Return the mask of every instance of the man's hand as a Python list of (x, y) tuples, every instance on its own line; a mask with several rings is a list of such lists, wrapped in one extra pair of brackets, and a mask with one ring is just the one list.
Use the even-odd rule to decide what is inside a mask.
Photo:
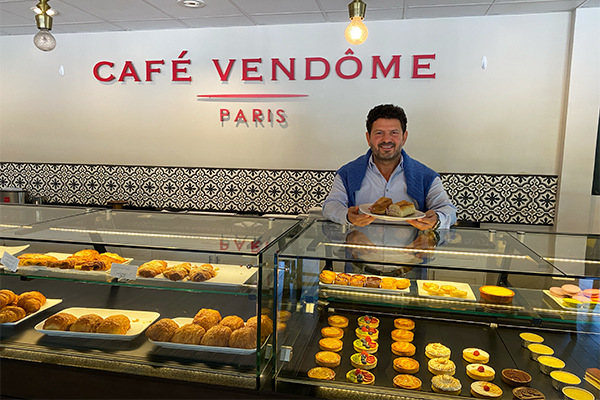
[(438, 220), (438, 214), (433, 210), (426, 210), (425, 217), (417, 219), (409, 220), (407, 222), (416, 228), (420, 230), (425, 230), (433, 228), (436, 224)]
[(362, 227), (370, 224), (377, 218), (364, 214), (360, 214), (358, 205), (353, 207), (348, 207), (347, 218), (349, 222), (356, 226)]

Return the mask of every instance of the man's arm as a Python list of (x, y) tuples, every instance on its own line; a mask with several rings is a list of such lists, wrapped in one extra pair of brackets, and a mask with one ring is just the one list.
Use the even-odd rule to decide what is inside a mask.
[(328, 196), (323, 205), (323, 216), (332, 221), (341, 224), (353, 224), (359, 226), (364, 226), (370, 224), (375, 218), (364, 214), (360, 214), (357, 206), (348, 208), (348, 196), (341, 178), (336, 174), (332, 187)]
[(456, 208), (452, 203), (447, 194), (439, 177), (436, 177), (431, 186), (426, 198), (426, 217), (415, 220), (409, 220), (408, 222), (415, 227), (421, 230), (425, 230), (433, 228), (439, 219), (439, 229), (449, 229), (456, 221)]

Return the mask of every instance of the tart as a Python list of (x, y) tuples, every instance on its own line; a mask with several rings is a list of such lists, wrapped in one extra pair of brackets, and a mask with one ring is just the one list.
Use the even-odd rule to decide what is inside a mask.
[(308, 377), (311, 378), (318, 379), (331, 380), (335, 379), (335, 372), (329, 368), (323, 367), (316, 367), (308, 371)]
[(442, 285), (440, 288), (440, 289), (443, 293), (448, 294), (458, 289), (455, 286), (451, 285)]
[(577, 387), (571, 386), (563, 387), (562, 391), (565, 400), (595, 400), (595, 396), (590, 392), (584, 389)]
[(554, 350), (548, 346), (541, 344), (531, 344), (527, 347), (530, 351), (530, 357), (534, 360), (538, 361), (537, 360), (540, 356), (545, 355), (550, 356), (554, 354)]
[(514, 387), (523, 386), (529, 386), (531, 382), (532, 378), (527, 372), (521, 370), (515, 369), (503, 369), (502, 372), (502, 380), (507, 384)]
[(417, 378), (411, 375), (405, 374), (401, 374), (393, 377), (393, 383), (394, 387), (411, 390), (421, 390), (422, 382)]
[(487, 364), (489, 361), (489, 355), (486, 351), (476, 348), (465, 348), (463, 351), (463, 357), (466, 361), (470, 363), (474, 363)]
[(341, 316), (337, 315), (333, 315), (328, 318), (328, 322), (330, 326), (341, 328), (344, 328), (348, 326), (348, 318)]
[(358, 325), (361, 326), (365, 325), (369, 327), (376, 328), (378, 327), (380, 322), (378, 318), (370, 316), (366, 315), (368, 316), (362, 316), (358, 318)]
[(343, 335), (344, 335), (344, 331), (340, 328), (329, 326), (328, 326), (321, 329), (321, 333), (323, 337), (323, 338), (327, 338), (342, 339)]
[(356, 339), (353, 343), (354, 350), (360, 353), (364, 352), (365, 351), (369, 354), (373, 354), (377, 352), (379, 346), (377, 342), (373, 341), (368, 337), (360, 339)]
[(349, 285), (349, 284), (351, 277), (349, 274), (345, 273), (340, 273), (336, 275), (336, 276), (333, 283), (337, 285)]
[(432, 389), (434, 392), (447, 394), (450, 395), (459, 395), (461, 391), (462, 386), (459, 380), (449, 375), (437, 375), (432, 378)]
[(552, 385), (555, 389), (560, 391), (563, 387), (568, 386), (572, 386), (581, 384), (581, 379), (577, 376), (571, 373), (558, 370), (560, 371), (554, 371), (549, 374), (552, 379)]
[(370, 276), (366, 279), (364, 287), (375, 288), (380, 288), (381, 278), (373, 276)]
[(429, 358), (450, 358), (451, 352), (449, 348), (445, 346), (440, 343), (431, 343), (426, 346), (425, 351), (425, 355)]
[(380, 285), (381, 289), (396, 289), (396, 280), (397, 279), (393, 278), (385, 277), (387, 278), (382, 278)]
[(436, 358), (428, 360), (428, 369), (432, 374), (437, 375), (450, 375), (450, 376), (454, 375), (456, 371), (456, 367), (455, 363), (451, 360), (444, 358)]
[(415, 323), (413, 320), (405, 318), (398, 318), (394, 320), (394, 327), (398, 329), (411, 330), (415, 329)]
[(480, 381), (476, 381), (471, 384), (471, 393), (474, 397), (488, 399), (501, 398), (503, 393), (502, 389), (496, 385), (490, 382)]
[(350, 286), (357, 287), (363, 287), (366, 281), (366, 277), (363, 275), (353, 275), (349, 282)]
[(393, 366), (394, 370), (401, 374), (416, 374), (419, 370), (420, 366), (418, 361), (411, 358), (405, 357), (400, 357), (393, 360)]
[(370, 354), (365, 351), (353, 354), (350, 358), (351, 363), (353, 367), (361, 369), (370, 370), (377, 366), (377, 358), (373, 355)]
[(504, 287), (487, 285), (479, 288), (481, 297), (486, 300), (491, 302), (496, 303), (506, 304), (511, 302), (515, 294), (512, 290)]
[(319, 279), (321, 283), (328, 284), (332, 284), (334, 281), (337, 275), (335, 272), (328, 270), (323, 270), (319, 276)]
[(365, 325), (363, 325), (355, 329), (355, 333), (356, 335), (359, 339), (369, 337), (373, 340), (377, 340), (379, 337), (379, 332), (376, 328), (372, 328)]
[(513, 389), (512, 394), (513, 392), (513, 399), (522, 400), (543, 400), (546, 398), (544, 394), (538, 390), (528, 387), (518, 387)]
[(375, 381), (375, 376), (367, 370), (361, 369), (353, 369), (346, 374), (346, 378), (349, 382), (362, 384), (373, 385)]
[(411, 283), (409, 279), (404, 278), (400, 278), (396, 280), (396, 289), (406, 289), (410, 287)]
[(548, 375), (553, 371), (562, 369), (566, 366), (565, 362), (555, 357), (549, 356), (538, 356), (539, 367), (540, 371), (545, 374)]
[(535, 344), (533, 343), (539, 344), (543, 343), (544, 339), (542, 336), (532, 333), (527, 332), (523, 332), (519, 335), (522, 341), (522, 347), (528, 348), (527, 347), (531, 344)]
[(451, 297), (460, 298), (466, 298), (468, 293), (467, 292), (462, 290), (457, 289), (447, 294)]
[(428, 282), (424, 282), (422, 285), (424, 290), (428, 292), (433, 291), (438, 292), (440, 289), (439, 285), (434, 283)]
[(492, 367), (482, 364), (470, 364), (466, 366), (466, 372), (469, 377), (475, 380), (486, 381), (492, 381), (495, 377), (495, 371)]
[(324, 338), (319, 341), (319, 346), (321, 350), (328, 351), (332, 351), (336, 352), (341, 351), (343, 347), (343, 343), (341, 340), (332, 338)]
[(414, 355), (416, 351), (416, 347), (411, 343), (407, 342), (394, 342), (391, 346), (392, 353), (399, 356), (412, 356)]
[(412, 342), (414, 338), (414, 333), (408, 330), (400, 329), (396, 329), (391, 332), (391, 336), (394, 341), (399, 342)]
[(341, 361), (341, 356), (335, 352), (329, 351), (320, 351), (315, 356), (315, 360), (318, 366), (333, 368), (339, 366)]

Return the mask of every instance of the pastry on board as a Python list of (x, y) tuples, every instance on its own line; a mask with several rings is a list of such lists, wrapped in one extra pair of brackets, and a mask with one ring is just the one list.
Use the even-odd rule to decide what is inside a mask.
[(171, 342), (176, 343), (186, 344), (199, 345), (205, 333), (206, 332), (202, 326), (194, 324), (185, 324), (177, 329), (175, 331), (170, 339)]
[(325, 367), (334, 368), (340, 365), (341, 360), (341, 356), (335, 352), (331, 351), (319, 351), (315, 356), (315, 362), (320, 366)]
[(167, 318), (163, 318), (156, 322), (146, 329), (145, 335), (152, 341), (165, 342), (169, 342), (175, 332), (179, 327), (177, 323), (171, 319)]
[(77, 320), (70, 326), (69, 330), (76, 332), (83, 332), (92, 333), (96, 332), (97, 328), (104, 319), (104, 318), (96, 314), (86, 314), (77, 318)]
[(72, 314), (64, 312), (59, 313), (55, 314), (50, 317), (44, 322), (43, 326), (43, 330), (49, 330), (68, 331), (71, 326), (78, 318)]
[(153, 278), (167, 270), (167, 262), (163, 260), (152, 260), (139, 266), (136, 274), (144, 278)]
[(240, 328), (233, 331), (229, 339), (229, 347), (235, 348), (250, 349), (256, 348), (257, 344), (257, 333), (255, 328), (245, 326)]
[(105, 318), (98, 326), (96, 330), (97, 333), (116, 334), (122, 335), (126, 334), (131, 327), (131, 323), (130, 319), (126, 316), (121, 314), (117, 314)]
[(323, 367), (315, 367), (308, 371), (308, 374), (307, 372), (309, 378), (317, 379), (330, 380), (334, 380), (336, 375), (334, 371), (329, 368)]
[(228, 326), (217, 325), (207, 330), (202, 339), (200, 344), (206, 346), (227, 347), (229, 344), (230, 336), (232, 335), (232, 331)]

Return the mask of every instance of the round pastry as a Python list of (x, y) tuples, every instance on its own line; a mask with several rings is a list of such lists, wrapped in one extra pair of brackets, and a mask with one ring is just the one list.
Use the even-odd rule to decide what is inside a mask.
[(437, 375), (454, 375), (456, 371), (455, 363), (451, 360), (444, 358), (433, 358), (428, 361), (428, 369), (432, 374)]
[(361, 353), (365, 351), (369, 354), (373, 354), (377, 352), (379, 346), (377, 342), (373, 341), (368, 337), (360, 339), (356, 339), (353, 343), (354, 350)]
[(400, 329), (396, 329), (391, 332), (391, 337), (394, 341), (401, 342), (412, 342), (414, 338), (414, 333), (408, 330)]
[(250, 349), (255, 349), (257, 345), (257, 334), (255, 328), (245, 326), (236, 330), (232, 332), (229, 338), (229, 347), (235, 348)]
[(561, 389), (565, 400), (595, 400), (595, 395), (590, 392), (584, 389), (574, 386), (568, 386)]
[(564, 291), (559, 287), (551, 287), (549, 290), (550, 292), (553, 296), (561, 298), (565, 296), (566, 295)]
[(163, 318), (152, 325), (145, 331), (145, 335), (152, 341), (165, 342), (169, 342), (171, 338), (175, 332), (179, 327), (177, 323), (171, 319), (167, 318)]
[(357, 287), (363, 287), (365, 282), (366, 282), (366, 277), (362, 275), (353, 275), (349, 282), (350, 286)]
[(374, 276), (370, 276), (366, 279), (364, 287), (375, 288), (380, 288), (381, 278)]
[(315, 360), (318, 366), (333, 368), (339, 366), (341, 361), (341, 356), (335, 352), (329, 351), (320, 351), (315, 356)]
[(290, 312), (286, 310), (283, 310), (278, 312), (277, 320), (283, 322), (287, 322), (291, 317), (291, 312)]
[(332, 338), (324, 338), (319, 341), (319, 346), (321, 350), (337, 352), (342, 350), (343, 346), (343, 342), (341, 340)]
[(539, 390), (528, 387), (518, 387), (513, 389), (512, 394), (513, 392), (513, 399), (520, 400), (545, 400), (545, 395), (541, 392)]
[(379, 331), (375, 328), (369, 327), (365, 325), (363, 325), (355, 329), (355, 333), (358, 338), (362, 338), (369, 337), (373, 340), (377, 340), (379, 337)]
[(425, 355), (429, 358), (450, 358), (451, 352), (449, 348), (445, 346), (440, 343), (431, 343), (426, 346), (425, 351)]
[(428, 282), (424, 282), (422, 285), (424, 290), (428, 292), (433, 291), (438, 292), (440, 289), (439, 285), (434, 283)]
[(458, 289), (455, 286), (451, 285), (442, 285), (440, 288), (440, 289), (443, 293), (448, 294)]
[(232, 331), (229, 327), (221, 325), (216, 325), (211, 328), (207, 330), (201, 340), (200, 344), (206, 346), (227, 347), (229, 344), (230, 336), (232, 335)]
[(398, 318), (394, 320), (394, 327), (398, 329), (411, 330), (415, 329), (415, 323), (413, 320), (405, 318)]
[[(265, 315), (261, 315), (260, 329), (261, 333), (261, 340), (263, 340), (271, 334), (273, 333), (273, 322), (269, 316)], [(256, 330), (258, 329), (258, 318), (255, 316), (250, 318), (246, 322), (246, 326), (253, 328)]]
[(419, 370), (420, 366), (418, 361), (411, 358), (405, 357), (400, 357), (393, 360), (393, 366), (394, 370), (401, 374), (416, 374)]
[(411, 343), (407, 342), (394, 342), (391, 346), (392, 353), (393, 353), (399, 356), (412, 356), (414, 355), (416, 351), (416, 347)]
[(380, 285), (381, 289), (396, 289), (396, 280), (397, 279), (393, 278), (385, 277), (387, 278), (382, 278)]
[(401, 278), (396, 280), (396, 289), (405, 289), (409, 287), (410, 287), (410, 280), (405, 278)]
[(489, 361), (489, 354), (485, 351), (480, 349), (474, 348), (465, 348), (463, 351), (463, 357), (466, 361), (470, 363), (474, 363), (487, 364)]
[(377, 358), (373, 355), (370, 354), (365, 351), (353, 354), (350, 358), (351, 363), (354, 368), (369, 370), (374, 369), (377, 365)]
[(340, 328), (329, 326), (328, 326), (321, 329), (321, 333), (323, 337), (324, 338), (328, 338), (341, 339), (344, 335), (344, 331)]
[(348, 274), (344, 273), (339, 273), (338, 275), (337, 273), (335, 280), (334, 279), (334, 284), (341, 285), (348, 285), (351, 278), (352, 277)]
[(366, 315), (368, 316), (362, 316), (358, 318), (358, 325), (361, 326), (365, 325), (369, 327), (376, 328), (378, 327), (380, 322), (378, 318), (370, 316)]
[(81, 316), (71, 325), (69, 329), (70, 331), (83, 332), (93, 333), (104, 319), (104, 318), (96, 314), (86, 314)]
[(519, 335), (522, 341), (522, 347), (528, 348), (529, 345), (535, 343), (539, 344), (543, 343), (544, 339), (542, 336), (532, 333), (526, 332), (524, 332)]
[(316, 367), (308, 371), (308, 377), (311, 378), (315, 379), (334, 380), (336, 375), (334, 371), (328, 368), (324, 367)]
[(373, 385), (375, 381), (375, 376), (367, 370), (361, 369), (353, 369), (346, 374), (346, 377), (349, 382), (362, 384)]
[(574, 296), (580, 293), (581, 292), (581, 288), (575, 285), (570, 284), (566, 284), (561, 287), (561, 288), (564, 293), (569, 296)]
[(44, 322), (43, 326), (43, 330), (53, 330), (68, 331), (70, 327), (78, 318), (72, 314), (65, 312), (61, 312), (56, 314), (55, 314), (50, 317)]
[(447, 394), (450, 395), (459, 395), (461, 391), (462, 386), (459, 380), (449, 375), (437, 375), (432, 378), (432, 389), (434, 392)]
[(214, 326), (219, 324), (221, 322), (222, 318), (218, 310), (202, 308), (195, 316), (192, 323), (202, 326), (206, 330), (207, 330)]
[(227, 316), (221, 320), (219, 324), (224, 326), (228, 326), (232, 331), (234, 331), (241, 328), (245, 326), (243, 319), (238, 316), (233, 315), (231, 316)]
[(495, 370), (491, 367), (483, 364), (479, 364), (475, 363), (476, 364), (470, 364), (466, 366), (466, 372), (469, 377), (475, 380), (486, 381), (490, 381), (494, 379), (495, 375)]
[[(174, 333), (170, 340), (171, 342), (176, 343), (198, 345), (201, 343), (201, 340), (205, 333), (204, 327), (194, 324), (187, 324), (178, 328)], [(256, 335), (254, 338), (256, 339)]]
[(494, 303), (506, 304), (511, 302), (515, 294), (514, 291), (504, 287), (489, 285), (479, 287), (481, 298)]
[(281, 332), (285, 330), (287, 326), (287, 324), (283, 322), (277, 322), (277, 332)]
[(321, 282), (325, 284), (332, 284), (334, 281), (337, 275), (335, 272), (328, 270), (323, 270), (319, 276), (320, 283)]
[(502, 372), (502, 380), (507, 384), (514, 387), (521, 386), (529, 386), (531, 382), (532, 378), (527, 372), (521, 370), (515, 369), (503, 369)]
[(476, 381), (471, 384), (471, 393), (474, 397), (488, 399), (501, 398), (503, 393), (502, 389), (496, 385), (490, 382), (482, 381)]
[(466, 298), (467, 294), (467, 292), (462, 290), (457, 289), (449, 293), (450, 298), (451, 297), (460, 298)]
[(552, 371), (559, 370), (565, 367), (565, 362), (555, 357), (549, 356), (538, 356), (539, 367), (540, 371), (548, 376)]
[(421, 390), (422, 382), (417, 378), (411, 375), (405, 374), (401, 374), (393, 377), (393, 383), (394, 387), (411, 390)]
[(337, 315), (333, 315), (328, 318), (328, 322), (330, 326), (341, 328), (344, 328), (348, 326), (348, 318), (341, 316)]
[(530, 356), (532, 359), (537, 361), (538, 357), (542, 355), (547, 355), (549, 356), (554, 354), (554, 350), (548, 346), (541, 344), (531, 344), (527, 347), (530, 351)]

